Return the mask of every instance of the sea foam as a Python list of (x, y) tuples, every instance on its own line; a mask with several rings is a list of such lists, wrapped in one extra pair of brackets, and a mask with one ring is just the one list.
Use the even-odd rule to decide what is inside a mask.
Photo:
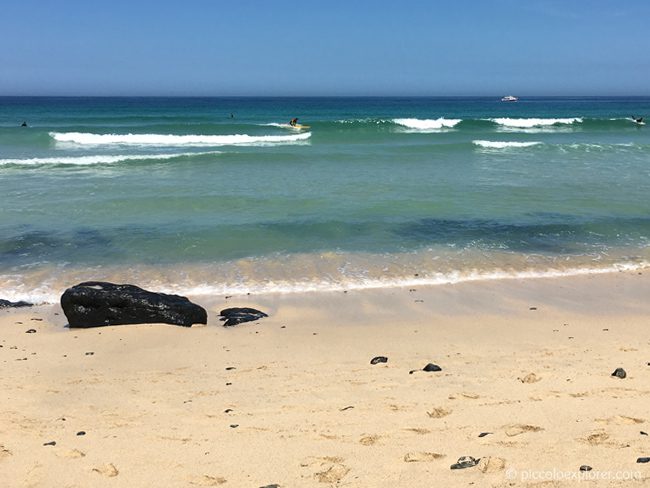
[(148, 154), (100, 155), (92, 155), (73, 157), (58, 157), (40, 158), (18, 159), (0, 159), (0, 166), (7, 165), (35, 166), (46, 165), (83, 165), (112, 164), (132, 160), (166, 160), (178, 158), (215, 154), (219, 154), (221, 151), (209, 151), (207, 152), (179, 153), (161, 154)]
[(308, 140), (311, 136), (311, 132), (287, 135), (273, 135), (253, 136), (245, 134), (225, 135), (183, 135), (161, 134), (102, 134), (71, 132), (67, 133), (51, 132), (50, 136), (57, 142), (84, 145), (144, 145), (167, 146), (212, 146), (235, 145), (252, 145), (284, 143), (293, 143)]
[(497, 118), (487, 119), (497, 124), (508, 127), (524, 128), (543, 127), (548, 127), (556, 125), (565, 125), (577, 123), (582, 123), (583, 119), (575, 117), (573, 118)]
[(478, 146), (485, 148), (495, 149), (518, 148), (529, 147), (539, 145), (543, 142), (530, 141), (532, 142), (523, 142), (501, 141), (474, 140), (472, 143)]
[(452, 128), (462, 121), (462, 119), (446, 119), (442, 117), (437, 119), (425, 119), (409, 118), (393, 119), (394, 123), (414, 130), (423, 132), (430, 131), (435, 131), (447, 128)]

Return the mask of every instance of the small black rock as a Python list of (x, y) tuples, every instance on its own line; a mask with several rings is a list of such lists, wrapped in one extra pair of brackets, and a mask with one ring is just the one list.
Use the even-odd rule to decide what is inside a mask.
[(423, 369), (423, 371), (428, 372), (437, 372), (442, 371), (442, 368), (437, 365), (436, 365), (432, 363), (428, 363)]
[(231, 424), (230, 427), (232, 428), (236, 428), (240, 425), (238, 424)]
[(478, 435), (479, 439), (480, 438), (484, 437), (490, 434), (493, 434), (490, 432), (483, 432)]
[(51, 441), (44, 443), (43, 446), (54, 446), (56, 445), (56, 441)]
[(80, 431), (75, 434), (78, 436), (82, 436), (86, 435), (86, 432), (84, 431)]
[(581, 471), (591, 471), (592, 469), (592, 467), (587, 465), (581, 465), (579, 469)]
[(449, 468), (453, 470), (458, 469), (463, 469), (475, 466), (479, 463), (480, 459), (476, 459), (470, 456), (464, 456), (458, 459), (457, 463), (451, 465)]
[(622, 379), (626, 378), (626, 373), (624, 369), (622, 368), (617, 368), (611, 375), (619, 378)]
[(90, 356), (94, 355), (94, 352), (86, 352), (85, 354), (86, 356)]
[(639, 463), (649, 463), (650, 461), (650, 457), (639, 457), (636, 462)]
[(370, 364), (374, 365), (380, 363), (386, 363), (388, 362), (388, 358), (383, 356), (378, 356), (371, 359)]
[(29, 334), (33, 333), (35, 333), (38, 332), (34, 329), (29, 329), (25, 332)]
[(225, 369), (228, 371), (236, 369), (235, 367), (226, 367)]
[(648, 433), (644, 431), (640, 431), (640, 434), (643, 435), (648, 436)]
[(224, 321), (223, 326), (227, 327), (250, 321), (254, 321), (268, 316), (267, 314), (256, 309), (243, 307), (245, 308), (230, 308), (221, 310), (219, 320)]
[(259, 488), (280, 488), (280, 485), (276, 484), (269, 484), (271, 485), (266, 485)]
[(234, 412), (232, 411), (234, 410), (229, 408), (225, 410), (224, 413), (229, 413)]

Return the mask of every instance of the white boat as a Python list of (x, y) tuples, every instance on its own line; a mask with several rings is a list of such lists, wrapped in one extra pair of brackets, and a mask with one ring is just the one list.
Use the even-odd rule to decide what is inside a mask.
[(506, 96), (505, 96), (500, 100), (503, 102), (514, 102), (518, 101), (518, 98), (514, 96), (510, 95)]

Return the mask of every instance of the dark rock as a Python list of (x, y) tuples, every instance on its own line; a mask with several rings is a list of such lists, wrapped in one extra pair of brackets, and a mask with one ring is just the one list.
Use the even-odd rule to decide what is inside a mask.
[(437, 372), (442, 371), (442, 368), (437, 365), (436, 365), (432, 363), (428, 363), (423, 369), (423, 371), (428, 372)]
[(25, 332), (31, 334), (31, 333), (35, 333), (38, 332), (34, 329), (29, 329)]
[(232, 424), (231, 423), (230, 428), (236, 428), (240, 425), (238, 424)]
[(229, 413), (234, 412), (232, 411), (234, 410), (229, 408), (225, 410), (224, 413)]
[(150, 292), (133, 285), (124, 284), (120, 285), (103, 282), (84, 282), (66, 290), (61, 298), (61, 305), (71, 327), (90, 327), (116, 325), (151, 323), (165, 323), (189, 327), (196, 323), (207, 324), (207, 312), (201, 307), (191, 302), (186, 298), (181, 296)]
[(648, 433), (644, 431), (640, 431), (640, 434), (643, 435), (648, 436)]
[(340, 411), (345, 411), (351, 409), (355, 408), (353, 407), (355, 406), (347, 406), (345, 407), (340, 409)]
[(380, 363), (386, 363), (388, 362), (388, 358), (383, 356), (378, 356), (371, 359), (370, 364), (374, 365)]
[(51, 441), (44, 443), (43, 446), (54, 446), (56, 445), (56, 441)]
[(82, 436), (86, 435), (86, 432), (84, 431), (80, 431), (75, 434), (78, 436)]
[(450, 465), (450, 469), (454, 470), (455, 469), (463, 469), (475, 466), (479, 463), (480, 459), (476, 459), (470, 456), (464, 456), (458, 459), (457, 463)]
[(639, 463), (649, 463), (650, 461), (650, 457), (639, 457), (636, 462)]
[(493, 433), (490, 432), (483, 432), (478, 435), (479, 438), (487, 436), (488, 435)]
[(252, 308), (231, 308), (225, 309), (220, 312), (220, 320), (224, 322), (223, 326), (233, 326), (241, 323), (258, 320), (268, 316), (267, 314)]
[(30, 307), (34, 305), (32, 304), (24, 301), (12, 302), (7, 300), (1, 299), (0, 300), (0, 309), (5, 308), (9, 308)]
[(94, 352), (86, 352), (85, 354), (86, 356), (90, 356), (94, 355)]
[(280, 488), (280, 485), (276, 484), (269, 484), (271, 485), (266, 485), (259, 488)]
[(615, 376), (622, 379), (626, 378), (626, 373), (624, 369), (622, 368), (617, 368), (611, 375), (611, 376)]
[(228, 371), (236, 369), (235, 367), (226, 367), (225, 370)]
[(581, 465), (579, 469), (581, 471), (591, 471), (593, 468), (591, 466), (585, 465)]

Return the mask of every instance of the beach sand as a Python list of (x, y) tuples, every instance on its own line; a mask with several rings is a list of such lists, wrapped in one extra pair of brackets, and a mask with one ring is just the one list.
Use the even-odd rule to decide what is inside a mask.
[[(340, 487), (576, 486), (578, 475), (586, 478), (579, 486), (644, 486), (650, 484), (650, 464), (635, 463), (650, 452), (650, 398), (650, 274), (620, 273), (551, 279), (487, 281), (440, 286), (264, 296), (189, 297), (209, 311), (208, 325), (189, 328), (166, 325), (149, 325), (70, 329), (59, 305), (0, 311), (0, 487), (262, 487)], [(229, 306), (251, 306), (269, 313), (269, 318), (225, 329), (219, 324), (218, 311)], [(457, 470), (449, 469), (462, 455), (483, 459), (478, 466)], [(420, 371), (428, 362), (441, 366), (441, 372)], [(620, 366), (628, 373), (625, 379), (610, 376)], [(374, 356), (387, 356), (388, 363), (369, 364)], [(580, 465), (590, 465), (593, 471), (579, 473)]]

